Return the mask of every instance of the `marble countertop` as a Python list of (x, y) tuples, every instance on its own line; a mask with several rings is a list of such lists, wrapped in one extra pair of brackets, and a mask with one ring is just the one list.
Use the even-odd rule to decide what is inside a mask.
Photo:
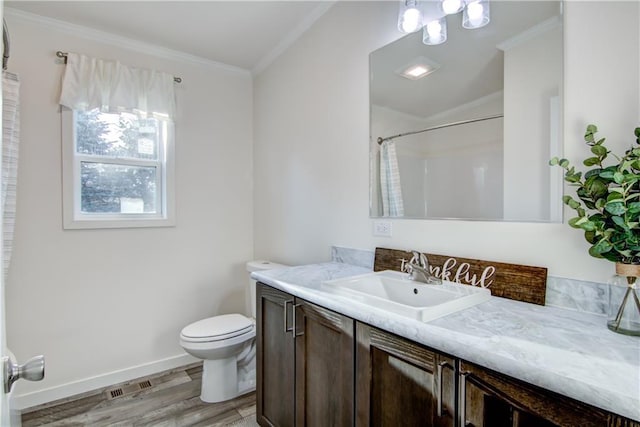
[(329, 309), (337, 311), (355, 319), (451, 355), (623, 416), (640, 421), (640, 338), (626, 336), (608, 331), (604, 317), (570, 310), (530, 304), (494, 297), (488, 301), (462, 311), (425, 323), (382, 310), (321, 290), (321, 282), (372, 272), (371, 270), (342, 263), (331, 262), (251, 273), (254, 279)]

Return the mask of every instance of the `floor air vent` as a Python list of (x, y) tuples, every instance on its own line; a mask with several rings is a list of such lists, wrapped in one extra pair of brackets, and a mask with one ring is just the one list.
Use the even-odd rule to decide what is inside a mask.
[(129, 384), (113, 389), (107, 391), (107, 396), (109, 400), (115, 399), (121, 397), (143, 390), (147, 389), (152, 387), (153, 385), (150, 380), (144, 380), (144, 381), (136, 383)]
[(138, 383), (139, 388), (142, 389), (150, 388), (152, 385), (150, 381), (148, 380)]
[(111, 399), (113, 399), (124, 395), (124, 392), (122, 388), (116, 388), (118, 389), (110, 390), (109, 394)]

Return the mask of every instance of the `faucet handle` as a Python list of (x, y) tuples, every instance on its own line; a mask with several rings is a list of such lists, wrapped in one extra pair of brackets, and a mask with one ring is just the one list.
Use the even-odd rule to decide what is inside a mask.
[(411, 250), (413, 256), (410, 262), (412, 264), (417, 265), (424, 268), (428, 268), (428, 261), (426, 257), (423, 253), (420, 252), (415, 250)]

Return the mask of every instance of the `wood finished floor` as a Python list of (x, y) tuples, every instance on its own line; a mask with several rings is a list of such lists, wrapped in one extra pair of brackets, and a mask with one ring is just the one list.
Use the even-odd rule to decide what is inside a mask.
[[(171, 427), (204, 426), (258, 426), (255, 422), (255, 393), (246, 394), (230, 401), (213, 404), (205, 404), (199, 399), (202, 371), (202, 364), (196, 364), (183, 368), (139, 379), (97, 391), (40, 406), (22, 414), (22, 423), (23, 427), (42, 426), (63, 426), (67, 427), (86, 426), (96, 427), (105, 426), (155, 426)], [(122, 395), (112, 398), (112, 391), (119, 388), (123, 391)]]

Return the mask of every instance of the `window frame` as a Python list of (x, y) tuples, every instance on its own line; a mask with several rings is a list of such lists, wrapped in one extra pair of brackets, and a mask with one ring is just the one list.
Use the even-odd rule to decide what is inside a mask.
[[(65, 107), (61, 107), (62, 135), (62, 161), (63, 229), (94, 229), (115, 228), (168, 227), (175, 226), (175, 184), (174, 180), (175, 168), (175, 130), (172, 120), (162, 120), (166, 127), (163, 131), (167, 142), (159, 141), (158, 160), (119, 158), (105, 157), (76, 153), (75, 111)], [(156, 167), (156, 207), (161, 211), (156, 213), (82, 213), (81, 208), (81, 166), (83, 162), (147, 167), (151, 166)]]

